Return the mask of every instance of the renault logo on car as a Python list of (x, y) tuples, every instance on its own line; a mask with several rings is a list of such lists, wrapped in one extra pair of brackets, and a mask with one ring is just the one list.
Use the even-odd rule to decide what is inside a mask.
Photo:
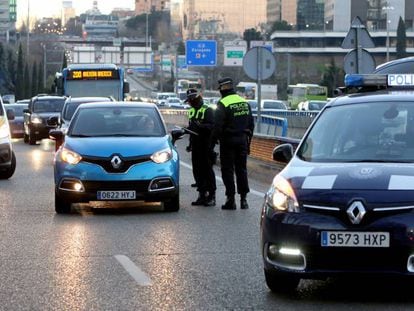
[(360, 223), (365, 215), (366, 213), (366, 211), (362, 202), (360, 201), (354, 201), (347, 210), (347, 214), (352, 224), (360, 224)]
[(122, 161), (120, 157), (116, 155), (114, 156), (113, 156), (111, 160), (111, 164), (114, 169), (119, 169), (121, 167), (122, 163)]

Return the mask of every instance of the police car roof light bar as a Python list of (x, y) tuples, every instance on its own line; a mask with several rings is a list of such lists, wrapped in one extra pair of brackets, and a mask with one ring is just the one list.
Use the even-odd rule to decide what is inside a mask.
[(387, 75), (383, 74), (347, 74), (345, 77), (345, 83), (346, 87), (370, 87), (374, 86), (381, 87), (386, 87), (387, 85)]

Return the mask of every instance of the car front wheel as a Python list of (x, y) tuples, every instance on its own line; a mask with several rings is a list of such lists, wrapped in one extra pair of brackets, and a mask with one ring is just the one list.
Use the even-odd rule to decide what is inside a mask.
[(55, 195), (55, 210), (57, 214), (66, 214), (70, 213), (71, 209), (71, 203), (62, 199), (56, 192)]
[(0, 171), (0, 179), (9, 179), (14, 174), (16, 167), (16, 159), (15, 154), (12, 150), (12, 155), (11, 164), (8, 168), (2, 171)]
[(25, 132), (24, 137), (24, 143), (28, 143), (29, 141), (29, 137)]
[(300, 280), (300, 278), (296, 276), (289, 274), (286, 273), (272, 272), (264, 270), (265, 277), (266, 283), (269, 289), (273, 292), (277, 293), (281, 293), (291, 292), (295, 290), (299, 284)]
[(179, 194), (178, 194), (171, 199), (172, 200), (166, 201), (164, 203), (164, 211), (167, 212), (176, 212), (179, 210), (180, 206), (179, 198)]
[(35, 145), (36, 143), (36, 139), (35, 135), (30, 132), (32, 131), (29, 131), (29, 144), (31, 145)]

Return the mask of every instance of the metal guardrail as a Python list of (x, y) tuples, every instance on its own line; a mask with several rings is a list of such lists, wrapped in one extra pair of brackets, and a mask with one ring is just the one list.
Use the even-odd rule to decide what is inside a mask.
[[(294, 111), (272, 110), (266, 110), (261, 113), (261, 124), (262, 124), (260, 133), (254, 132), (257, 134), (284, 137), (288, 138), (289, 137), (296, 140), (301, 138), (303, 134), (318, 114), (318, 111)], [(188, 125), (188, 111), (185, 109), (180, 109), (160, 108), (161, 111), (167, 123), (176, 124), (182, 126)], [(257, 115), (255, 112), (253, 115), (257, 125)]]

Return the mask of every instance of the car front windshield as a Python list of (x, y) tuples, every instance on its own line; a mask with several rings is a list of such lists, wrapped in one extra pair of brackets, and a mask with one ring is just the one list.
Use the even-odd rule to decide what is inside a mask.
[(116, 136), (123, 137), (134, 136), (143, 137), (147, 136), (158, 137), (165, 136), (166, 132), (162, 121), (157, 111), (153, 108), (141, 107), (90, 107), (86, 108), (80, 108), (73, 117), (68, 135), (78, 137), (103, 137)]
[(33, 111), (37, 113), (48, 112), (61, 112), (65, 101), (65, 99), (61, 98), (63, 99), (46, 99), (36, 100), (34, 103), (33, 108), (34, 106)]
[(332, 106), (323, 111), (303, 141), (297, 154), (302, 160), (313, 162), (414, 162), (414, 102), (385, 102), (360, 103), (342, 106)]

